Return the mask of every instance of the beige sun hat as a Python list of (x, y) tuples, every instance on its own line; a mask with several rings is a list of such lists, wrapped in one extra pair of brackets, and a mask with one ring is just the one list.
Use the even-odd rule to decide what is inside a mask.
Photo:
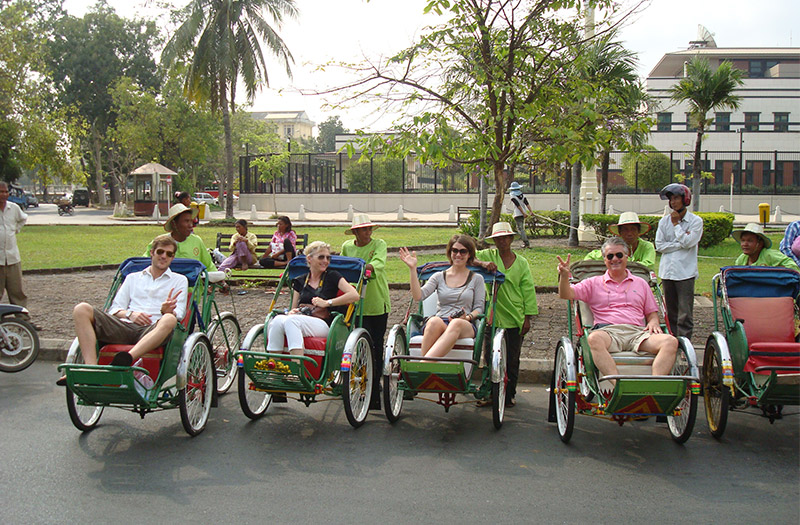
[(495, 223), (492, 227), (492, 235), (485, 237), (488, 239), (504, 236), (513, 236), (518, 234), (514, 231), (509, 223), (503, 221)]
[(177, 203), (171, 207), (168, 212), (168, 217), (164, 225), (164, 229), (169, 232), (173, 232), (173, 220), (179, 215), (185, 212), (190, 211), (192, 214), (192, 219), (196, 218), (199, 212), (199, 208), (190, 208), (181, 203)]
[(762, 225), (757, 223), (748, 223), (744, 229), (732, 231), (731, 235), (737, 242), (741, 242), (741, 238), (742, 234), (746, 232), (751, 233), (756, 235), (763, 240), (765, 248), (770, 249), (772, 245), (772, 241), (764, 234)]
[(640, 228), (640, 235), (648, 232), (652, 228), (648, 223), (644, 223), (640, 221), (637, 213), (632, 211), (627, 212), (623, 212), (620, 216), (617, 224), (609, 225), (609, 230), (615, 235), (619, 235), (619, 226), (627, 224), (638, 224)]
[(349, 235), (353, 233), (353, 229), (368, 227), (373, 227), (373, 229), (377, 229), (380, 226), (372, 222), (371, 222), (367, 214), (358, 214), (354, 215), (351, 228), (345, 230), (345, 234)]

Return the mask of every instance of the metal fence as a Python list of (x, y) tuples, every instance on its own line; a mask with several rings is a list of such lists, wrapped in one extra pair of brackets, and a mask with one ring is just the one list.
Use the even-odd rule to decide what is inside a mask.
[[(350, 158), (344, 153), (315, 154), (293, 153), (282, 175), (274, 181), (263, 179), (257, 168), (250, 165), (256, 155), (240, 156), (239, 161), (239, 188), (241, 193), (272, 193), (273, 189), (278, 193), (478, 193), (478, 174), (471, 167), (456, 164), (444, 169), (421, 164), (413, 157), (395, 159), (380, 155), (369, 158), (358, 155)], [(700, 193), (715, 194), (729, 193), (732, 185), (734, 194), (800, 194), (800, 151), (704, 151), (702, 155), (704, 176)], [(610, 153), (608, 192), (622, 194), (652, 193), (668, 183), (691, 179), (694, 154), (690, 151), (649, 151), (637, 154), (614, 152)], [(570, 185), (570, 170), (565, 166), (518, 166), (514, 177), (529, 194), (568, 193)], [(601, 167), (597, 166), (591, 170), (599, 179)]]

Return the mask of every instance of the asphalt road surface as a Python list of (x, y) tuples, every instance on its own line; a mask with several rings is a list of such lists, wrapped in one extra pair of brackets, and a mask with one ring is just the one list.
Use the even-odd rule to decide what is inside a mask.
[(758, 416), (733, 413), (721, 443), (709, 436), (704, 418), (698, 417), (695, 433), (685, 445), (674, 444), (665, 425), (650, 421), (622, 426), (605, 420), (578, 416), (571, 444), (561, 444), (554, 425), (546, 422), (547, 394), (542, 385), (521, 385), (517, 406), (509, 411), (503, 429), (493, 430), (490, 409), (468, 405), (452, 407), (448, 414), (438, 405), (417, 400), (405, 403), (401, 421), (391, 426), (380, 411), (356, 431), (348, 425), (340, 399), (306, 407), (295, 401), (271, 407), (263, 419), (252, 423), (240, 412), (235, 386), (212, 412), (206, 431), (192, 439), (183, 431), (178, 410), (149, 414), (145, 418), (117, 409), (106, 409), (97, 428), (83, 435), (72, 426), (67, 414), (63, 388), (55, 387), (56, 363), (40, 361), (21, 373), (0, 375), (0, 434), (2, 455), (0, 523), (138, 522), (258, 523), (531, 523), (588, 521), (594, 523), (798, 523), (800, 519), (800, 416), (788, 417), (773, 424)]

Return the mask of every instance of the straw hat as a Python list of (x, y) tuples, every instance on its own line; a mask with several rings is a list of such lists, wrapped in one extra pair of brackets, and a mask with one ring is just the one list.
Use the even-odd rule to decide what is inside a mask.
[(515, 181), (510, 184), (509, 188), (509, 192), (515, 194), (521, 194), (522, 192), (522, 186), (517, 182)]
[(741, 242), (741, 237), (743, 233), (748, 232), (754, 234), (763, 240), (764, 248), (770, 249), (772, 245), (772, 241), (763, 233), (763, 228), (761, 224), (755, 223), (748, 223), (744, 229), (732, 231), (731, 235), (737, 242)]
[(364, 214), (358, 214), (354, 215), (351, 228), (345, 230), (345, 234), (353, 234), (353, 230), (358, 228), (371, 227), (375, 229), (379, 227), (378, 225), (370, 221), (368, 215)]
[(627, 224), (638, 224), (640, 228), (640, 234), (646, 234), (651, 228), (650, 224), (641, 222), (636, 212), (628, 211), (630, 212), (623, 212), (620, 216), (617, 224), (609, 225), (609, 230), (615, 235), (619, 235), (619, 226)]
[(192, 219), (196, 218), (199, 212), (199, 208), (190, 208), (180, 203), (171, 206), (168, 212), (168, 217), (164, 225), (164, 229), (169, 232), (173, 232), (173, 220), (179, 215), (183, 213), (188, 211), (192, 213)]
[(485, 237), (488, 239), (505, 236), (513, 236), (518, 234), (512, 229), (510, 224), (506, 222), (496, 222), (492, 227), (492, 235)]

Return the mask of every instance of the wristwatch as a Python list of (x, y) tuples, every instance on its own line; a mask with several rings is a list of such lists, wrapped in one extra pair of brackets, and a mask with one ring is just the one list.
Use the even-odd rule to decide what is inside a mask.
[(328, 307), (332, 307), (333, 306), (332, 304), (332, 300), (330, 299), (327, 300)]
[(126, 318), (129, 319), (130, 319), (131, 315), (132, 315), (133, 311), (129, 311), (131, 310), (127, 311)]

